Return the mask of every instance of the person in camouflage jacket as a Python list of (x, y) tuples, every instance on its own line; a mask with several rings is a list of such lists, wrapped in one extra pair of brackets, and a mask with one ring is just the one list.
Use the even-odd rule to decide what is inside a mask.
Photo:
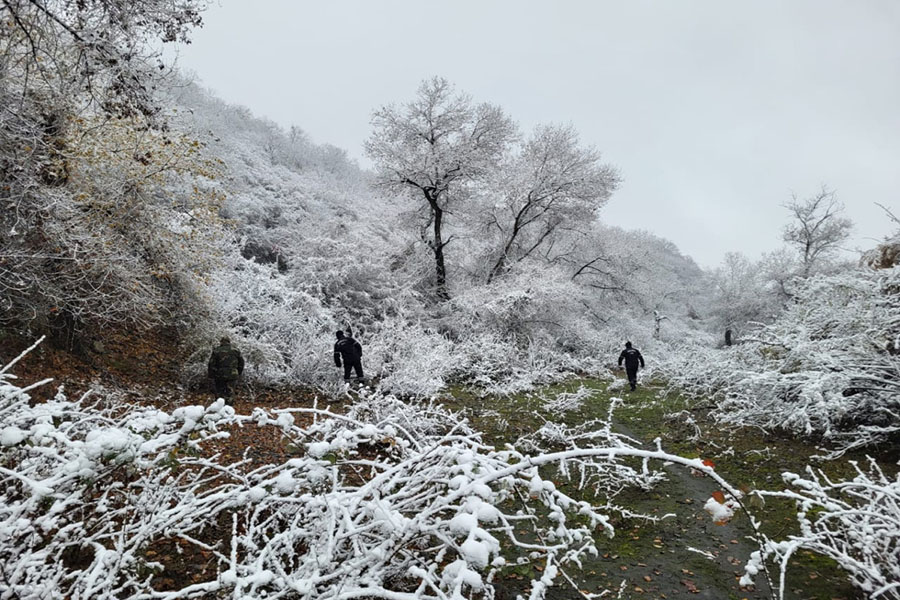
[(214, 348), (208, 362), (208, 376), (214, 380), (216, 396), (225, 399), (228, 406), (233, 404), (232, 395), (237, 382), (242, 374), (244, 367), (244, 360), (240, 352), (232, 346), (228, 337), (222, 337), (218, 346)]

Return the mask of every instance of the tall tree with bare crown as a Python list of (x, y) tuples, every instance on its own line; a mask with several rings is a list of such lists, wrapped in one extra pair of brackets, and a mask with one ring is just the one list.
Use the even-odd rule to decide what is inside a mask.
[(441, 300), (449, 299), (444, 248), (453, 240), (452, 236), (445, 236), (444, 219), (453, 206), (466, 196), (475, 184), (482, 180), (498, 166), (508, 147), (517, 137), (516, 125), (498, 107), (485, 103), (475, 104), (469, 96), (455, 93), (452, 85), (445, 79), (436, 77), (422, 83), (414, 100), (401, 106), (389, 105), (375, 111), (372, 120), (374, 129), (365, 146), (367, 154), (375, 162), (380, 183), (388, 188), (407, 192), (425, 207), (421, 236), (435, 257), (435, 294)]

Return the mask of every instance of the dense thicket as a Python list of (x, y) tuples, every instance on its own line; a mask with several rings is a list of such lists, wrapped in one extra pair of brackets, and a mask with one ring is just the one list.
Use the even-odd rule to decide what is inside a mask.
[(111, 323), (151, 324), (173, 319), (183, 321), (196, 294), (193, 276), (205, 272), (216, 253), (214, 229), (220, 197), (206, 184), (217, 175), (216, 165), (199, 154), (201, 143), (165, 126), (169, 108), (156, 95), (161, 63), (147, 47), (153, 43), (185, 40), (190, 28), (198, 24), (202, 2), (145, 0), (138, 2), (41, 2), (9, 0), (0, 7), (0, 225), (0, 271), (1, 325), (50, 332), (71, 343), (76, 336)]
[(715, 411), (719, 419), (730, 423), (785, 429), (806, 435), (817, 434), (838, 442), (842, 448), (869, 445), (897, 435), (900, 425), (900, 270), (893, 268), (880, 271), (861, 269), (839, 275), (813, 278), (799, 283), (792, 302), (769, 324), (758, 327), (742, 343), (727, 350), (696, 350), (688, 362), (676, 354), (666, 371), (671, 382), (702, 395), (722, 398)]

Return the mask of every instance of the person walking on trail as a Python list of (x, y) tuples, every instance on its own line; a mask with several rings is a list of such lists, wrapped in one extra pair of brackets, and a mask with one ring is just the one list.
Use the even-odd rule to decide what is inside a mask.
[(336, 333), (337, 340), (334, 346), (334, 359), (336, 367), (341, 367), (343, 361), (344, 375), (345, 383), (350, 381), (351, 370), (355, 370), (357, 380), (361, 381), (364, 377), (361, 363), (362, 349), (361, 344), (351, 336), (343, 331), (339, 330)]
[(626, 372), (631, 391), (636, 390), (638, 368), (644, 368), (645, 364), (644, 359), (640, 352), (636, 349), (632, 347), (632, 343), (629, 341), (625, 343), (625, 348), (620, 355), (618, 361), (620, 369), (624, 360)]
[(228, 337), (222, 337), (218, 346), (214, 348), (208, 362), (208, 376), (214, 380), (216, 397), (224, 398), (227, 405), (233, 405), (233, 395), (234, 389), (244, 369), (244, 360), (240, 352), (232, 346)]

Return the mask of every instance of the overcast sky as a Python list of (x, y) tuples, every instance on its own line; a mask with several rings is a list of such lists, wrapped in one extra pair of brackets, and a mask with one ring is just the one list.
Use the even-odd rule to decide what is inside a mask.
[(569, 122), (623, 174), (624, 182), (603, 212), (604, 221), (628, 228), (643, 228), (669, 239), (704, 266), (715, 266), (727, 250), (741, 251), (753, 257), (780, 246), (780, 229), (787, 217), (782, 202), (816, 193), (824, 184), (835, 190), (857, 227), (850, 247), (870, 247), (892, 229), (876, 201), (900, 213), (900, 3), (895, 0), (648, 1), (404, 0), (220, 0), (205, 13), (205, 26), (194, 34), (194, 43), (180, 50), (179, 64), (228, 101), (240, 104), (287, 127), (296, 123), (316, 141), (343, 147), (365, 167), (361, 143), (369, 135), (371, 111), (384, 104), (411, 100), (421, 80), (440, 74), (477, 100), (498, 104), (527, 130), (543, 122)]

